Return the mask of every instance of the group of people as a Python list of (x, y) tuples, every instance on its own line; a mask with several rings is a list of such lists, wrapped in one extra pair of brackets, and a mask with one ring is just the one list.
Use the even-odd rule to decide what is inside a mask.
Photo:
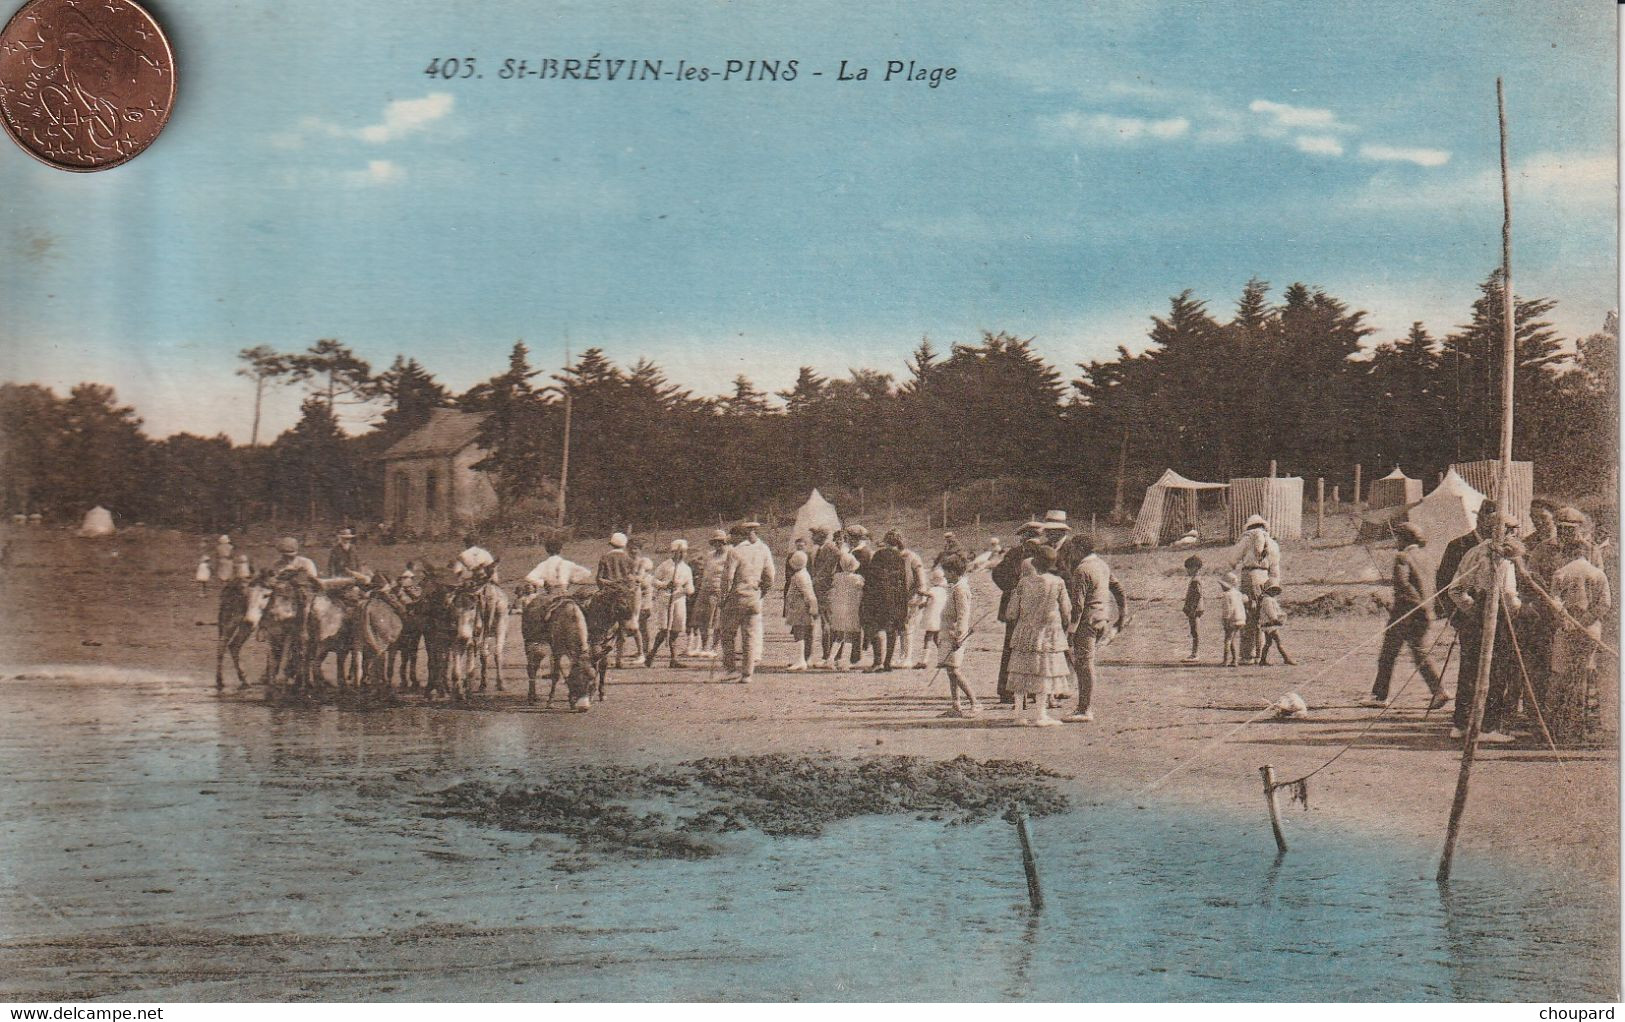
[(1460, 653), (1451, 738), (1465, 738), (1484, 653), (1485, 602), (1494, 592), (1500, 609), (1490, 649), (1491, 662), (1479, 740), (1493, 744), (1516, 741), (1518, 721), (1534, 732), (1543, 727), (1555, 743), (1573, 744), (1590, 740), (1598, 724), (1597, 663), (1603, 618), (1611, 607), (1610, 585), (1589, 535), (1587, 517), (1576, 508), (1537, 503), (1530, 510), (1536, 527), (1526, 541), (1519, 538), (1517, 517), (1503, 512), (1492, 499), (1479, 507), (1475, 528), (1448, 543), (1431, 579), (1416, 558), (1425, 539), (1409, 524), (1396, 528), (1393, 601), (1374, 686), (1363, 705), (1388, 707), (1392, 675), (1400, 650), (1407, 647), (1431, 694), (1429, 709), (1440, 708), (1451, 700), (1424, 646), (1431, 619), (1442, 618), (1451, 625)]
[[(1006, 553), (996, 539), (979, 555), (963, 549), (950, 531), (929, 568), (895, 528), (875, 540), (863, 525), (816, 529), (795, 541), (781, 568), (754, 520), (712, 533), (707, 549), (691, 556), (687, 540), (674, 539), (658, 564), (622, 531), (612, 534), (594, 569), (566, 560), (558, 542), (544, 543), (546, 556), (523, 578), (529, 594), (558, 599), (587, 583), (617, 595), (616, 667), (624, 666), (621, 639), (632, 640), (637, 661), (651, 667), (663, 649), (672, 668), (684, 657), (720, 661), (724, 679), (749, 684), (762, 660), (765, 597), (777, 590), (794, 645), (786, 671), (858, 669), (868, 651), (870, 673), (935, 665), (946, 674), (951, 716), (977, 716), (984, 709), (964, 676), (964, 645), (990, 612), (1005, 626), (996, 688), (999, 704), (1017, 708), (1020, 723), (1036, 726), (1092, 721), (1098, 652), (1127, 624), (1128, 595), (1088, 535), (1073, 532), (1064, 511), (1052, 510), (1018, 529), (1018, 544)], [(1582, 512), (1536, 503), (1534, 535), (1520, 542), (1515, 519), (1485, 500), (1474, 530), (1450, 542), (1432, 574), (1418, 557), (1424, 537), (1408, 523), (1396, 527), (1392, 605), (1367, 706), (1387, 708), (1399, 654), (1408, 649), (1436, 710), (1456, 699), (1451, 737), (1464, 736), (1483, 649), (1483, 600), (1497, 588), (1503, 617), (1496, 631), (1481, 741), (1513, 742), (1513, 722), (1542, 723), (1556, 741), (1585, 741), (1597, 724), (1597, 640), (1612, 599)], [(1268, 664), (1273, 649), (1284, 665), (1281, 550), (1262, 516), (1253, 515), (1218, 581), (1224, 665)], [(1425, 646), (1432, 620), (1448, 620), (1460, 649), (1457, 691), (1450, 696)], [(198, 580), (251, 577), (248, 557), (223, 535), (199, 563)], [(447, 568), (454, 582), (496, 582), (497, 559), (470, 537)], [(1189, 624), (1191, 664), (1200, 656), (1199, 622), (1206, 612), (1200, 556), (1184, 561), (1187, 583), (1182, 610)], [(367, 577), (353, 530), (344, 529), (329, 553), (326, 578)], [(272, 572), (318, 580), (317, 566), (291, 537), (280, 540)], [(977, 614), (969, 578), (987, 568), (999, 593), (998, 605)], [(392, 584), (411, 585), (416, 564)], [(1507, 538), (1495, 543), (1498, 522)]]

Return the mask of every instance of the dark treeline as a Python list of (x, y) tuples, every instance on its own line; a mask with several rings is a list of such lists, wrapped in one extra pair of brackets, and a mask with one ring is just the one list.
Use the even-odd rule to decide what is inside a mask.
[[(647, 359), (622, 367), (595, 347), (551, 377), (534, 367), (524, 343), (514, 345), (506, 369), (462, 394), (449, 393), (417, 360), (402, 356), (381, 373), (331, 338), (291, 354), (261, 346), (240, 353), (254, 399), (254, 443), (182, 434), (154, 441), (109, 387), (82, 383), (64, 397), (36, 385), (0, 385), (0, 476), (6, 513), (41, 511), (65, 521), (98, 503), (131, 521), (213, 530), (256, 523), (370, 522), (380, 517), (381, 473), (376, 456), (443, 405), (488, 413), (481, 439), (502, 506), (500, 525), (527, 528), (553, 520), (567, 395), (573, 408), (568, 510), (571, 523), (697, 523), (749, 512), (788, 512), (816, 485), (842, 507), (932, 504), (947, 490), (953, 517), (1013, 515), (1056, 500), (1084, 512), (1136, 506), (1140, 489), (1168, 466), (1200, 480), (1264, 474), (1273, 458), (1282, 472), (1347, 485), (1358, 462), (1371, 478), (1396, 466), (1430, 481), (1446, 464), (1497, 455), (1502, 334), (1500, 278), (1492, 273), (1455, 333), (1434, 339), (1418, 323), (1402, 338), (1371, 346), (1365, 315), (1320, 290), (1294, 283), (1275, 303), (1265, 282), (1249, 282), (1228, 316), (1185, 292), (1154, 323), (1144, 352), (1079, 365), (1072, 380), (1034, 353), (1031, 341), (999, 332), (940, 351), (926, 340), (914, 350), (901, 377), (867, 368), (829, 377), (803, 366), (791, 388), (768, 396), (741, 375), (726, 395), (704, 398), (672, 383)], [(1546, 321), (1552, 300), (1518, 299), (1515, 456), (1535, 461), (1542, 491), (1583, 493), (1606, 488), (1616, 446), (1617, 324), (1567, 346)], [(264, 446), (259, 443), (259, 402), (269, 387), (300, 386), (306, 394), (299, 423)], [(340, 421), (359, 412), (370, 417), (366, 432), (349, 436)]]

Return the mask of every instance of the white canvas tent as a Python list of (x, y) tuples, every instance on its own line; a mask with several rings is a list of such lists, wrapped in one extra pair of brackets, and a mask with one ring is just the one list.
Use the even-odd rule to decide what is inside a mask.
[(1135, 519), (1133, 539), (1137, 546), (1154, 546), (1166, 544), (1178, 539), (1197, 524), (1198, 494), (1204, 490), (1226, 489), (1226, 484), (1202, 482), (1188, 479), (1169, 469), (1147, 489), (1139, 513)]
[(1448, 471), (1439, 485), (1408, 511), (1407, 521), (1420, 532), (1425, 542), (1420, 558), (1430, 570), (1436, 567), (1445, 547), (1449, 542), (1473, 529), (1476, 525), (1478, 508), (1486, 497), (1453, 470)]
[(112, 515), (110, 511), (98, 505), (87, 512), (78, 533), (82, 537), (100, 537), (113, 535), (115, 531)]
[(810, 538), (811, 530), (816, 527), (825, 529), (832, 534), (841, 528), (841, 521), (834, 505), (822, 496), (817, 489), (813, 489), (808, 499), (796, 513), (791, 538), (792, 542), (798, 538)]
[(1373, 509), (1403, 506), (1414, 503), (1422, 498), (1423, 492), (1422, 480), (1408, 478), (1397, 465), (1392, 473), (1373, 482), (1368, 499), (1368, 506)]

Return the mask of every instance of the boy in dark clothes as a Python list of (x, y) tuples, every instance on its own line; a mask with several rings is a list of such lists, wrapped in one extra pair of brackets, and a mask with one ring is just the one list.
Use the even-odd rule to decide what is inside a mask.
[(1198, 576), (1203, 566), (1203, 562), (1199, 556), (1192, 555), (1183, 563), (1189, 580), (1184, 600), (1183, 611), (1188, 620), (1191, 643), (1190, 653), (1185, 659), (1184, 663), (1196, 663), (1198, 658), (1199, 642), (1198, 620), (1203, 614), (1203, 596)]

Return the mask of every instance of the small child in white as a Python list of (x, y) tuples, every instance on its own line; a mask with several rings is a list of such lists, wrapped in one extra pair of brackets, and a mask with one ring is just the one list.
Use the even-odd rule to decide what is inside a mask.
[(197, 583), (200, 594), (205, 593), (212, 576), (211, 567), (211, 556), (206, 551), (201, 557), (197, 566), (194, 577)]
[[(966, 576), (966, 562), (962, 556), (956, 554), (945, 558), (940, 566), (946, 585), (938, 630), (945, 635), (946, 643), (939, 643), (939, 665), (947, 674), (953, 707), (942, 716), (951, 717), (977, 717), (981, 711), (979, 702), (962, 677), (964, 647), (970, 637), (972, 604), (970, 588)], [(968, 708), (961, 702), (961, 692), (969, 702)]]
[(843, 651), (850, 647), (850, 663), (855, 667), (861, 660), (861, 627), (859, 616), (864, 580), (857, 572), (859, 565), (856, 557), (849, 553), (844, 553), (839, 563), (839, 572), (835, 575), (829, 596), (829, 628), (834, 638), (831, 659), (834, 670), (844, 670)]
[(915, 667), (923, 669), (926, 665), (926, 651), (934, 646), (941, 650), (940, 634), (943, 614), (948, 597), (946, 576), (941, 566), (932, 569), (930, 580), (930, 587), (921, 617), (922, 628), (924, 633), (921, 646), (920, 661)]
[(1278, 599), (1282, 592), (1278, 585), (1270, 585), (1265, 591), (1259, 606), (1259, 625), (1264, 637), (1259, 659), (1260, 666), (1268, 665), (1268, 652), (1273, 647), (1280, 655), (1281, 662), (1288, 666), (1294, 666), (1295, 662), (1287, 655), (1281, 643), (1280, 632), (1286, 621), (1286, 617)]
[(1223, 610), (1222, 618), (1224, 639), (1221, 666), (1239, 667), (1239, 636), (1246, 622), (1246, 599), (1238, 588), (1239, 580), (1235, 572), (1228, 572), (1219, 581)]

